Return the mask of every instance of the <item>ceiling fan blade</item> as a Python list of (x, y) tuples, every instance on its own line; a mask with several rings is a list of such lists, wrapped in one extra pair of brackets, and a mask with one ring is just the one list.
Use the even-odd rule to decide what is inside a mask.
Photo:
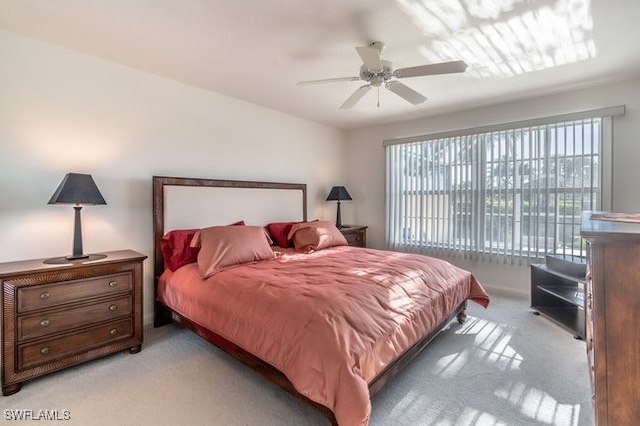
[(348, 109), (354, 106), (373, 86), (367, 84), (367, 85), (362, 86), (355, 91), (340, 107), (342, 109)]
[(362, 60), (367, 70), (373, 72), (378, 72), (382, 70), (381, 52), (379, 48), (374, 46), (355, 47)]
[(394, 71), (393, 75), (398, 78), (403, 78), (423, 76), (436, 75), (443, 74), (464, 72), (468, 65), (463, 61), (452, 61), (441, 63), (410, 67), (398, 69)]
[(329, 83), (347, 81), (356, 81), (360, 80), (360, 77), (339, 77), (337, 78), (322, 79), (318, 80), (304, 81), (296, 83), (296, 85), (301, 86), (318, 84)]
[(416, 105), (425, 102), (427, 98), (402, 83), (395, 81), (391, 81), (385, 84), (386, 88), (414, 105)]

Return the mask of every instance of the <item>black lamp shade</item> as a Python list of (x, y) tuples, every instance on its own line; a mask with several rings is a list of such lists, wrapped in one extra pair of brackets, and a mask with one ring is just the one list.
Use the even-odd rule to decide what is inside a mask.
[(106, 203), (90, 174), (68, 173), (64, 178), (47, 204), (74, 204), (75, 215), (74, 218), (74, 227), (73, 250), (72, 255), (66, 257), (66, 260), (77, 260), (89, 258), (91, 256), (83, 254), (81, 220), (81, 209), (83, 204), (96, 205), (104, 205)]
[(352, 200), (351, 196), (349, 194), (344, 186), (333, 186), (326, 200), (327, 201), (335, 201)]
[(106, 203), (92, 177), (88, 174), (68, 173), (64, 178), (47, 204), (78, 204), (105, 205)]

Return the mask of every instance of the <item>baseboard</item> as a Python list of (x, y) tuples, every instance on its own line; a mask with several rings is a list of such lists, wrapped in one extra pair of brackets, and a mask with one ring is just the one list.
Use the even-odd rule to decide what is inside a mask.
[(492, 294), (525, 301), (528, 303), (530, 298), (530, 295), (528, 291), (524, 291), (517, 289), (510, 289), (502, 287), (494, 286), (487, 284), (483, 283), (483, 286), (491, 298)]

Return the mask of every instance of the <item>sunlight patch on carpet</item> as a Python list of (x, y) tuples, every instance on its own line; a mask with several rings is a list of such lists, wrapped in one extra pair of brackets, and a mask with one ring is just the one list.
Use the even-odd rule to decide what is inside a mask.
[(505, 400), (519, 408), (521, 413), (532, 419), (544, 424), (553, 425), (562, 425), (577, 426), (580, 412), (580, 405), (576, 404), (562, 404), (546, 392), (528, 386), (524, 383), (520, 382), (514, 382), (495, 392), (495, 396)]
[(487, 426), (508, 426), (507, 423), (500, 421), (494, 416), (489, 413), (479, 411), (470, 407), (466, 407), (463, 412), (460, 416), (456, 421), (456, 426), (476, 426), (480, 425)]
[(474, 353), (481, 358), (486, 358), (488, 362), (492, 363), (502, 371), (513, 370), (519, 369), (524, 358), (509, 344), (516, 330), (514, 327), (485, 320), (475, 318), (471, 321), (468, 321), (462, 329), (458, 331), (459, 334), (476, 335), (474, 342)]

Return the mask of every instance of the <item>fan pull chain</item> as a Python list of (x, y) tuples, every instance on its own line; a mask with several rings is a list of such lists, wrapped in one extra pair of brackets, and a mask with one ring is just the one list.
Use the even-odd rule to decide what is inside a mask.
[(380, 87), (378, 87), (377, 90), (377, 106), (379, 109), (380, 105)]

